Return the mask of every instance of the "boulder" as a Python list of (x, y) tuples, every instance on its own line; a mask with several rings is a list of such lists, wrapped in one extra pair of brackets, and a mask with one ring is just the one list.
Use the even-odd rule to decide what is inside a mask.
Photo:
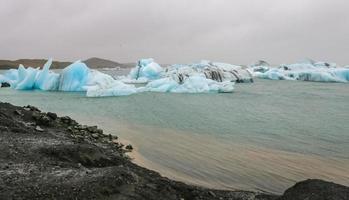
[(314, 179), (311, 179), (297, 183), (292, 187), (286, 190), (285, 193), (277, 200), (348, 200), (349, 198), (349, 187), (348, 187), (330, 182)]

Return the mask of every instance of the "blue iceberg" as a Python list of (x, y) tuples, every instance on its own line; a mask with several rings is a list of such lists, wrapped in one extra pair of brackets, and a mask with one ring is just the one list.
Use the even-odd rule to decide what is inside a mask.
[(34, 88), (37, 89), (48, 91), (50, 91), (57, 90), (58, 88), (60, 75), (49, 70), (52, 63), (52, 59), (49, 59), (45, 65), (44, 65), (42, 70), (38, 72), (37, 76), (35, 81)]
[(143, 81), (141, 82), (146, 82), (149, 80), (154, 80), (160, 78), (163, 71), (163, 68), (151, 58), (147, 58), (149, 59), (143, 59), (139, 60), (137, 66), (131, 70), (131, 71), (129, 74), (129, 79), (133, 80), (137, 80), (142, 79)]
[(128, 85), (114, 79), (109, 75), (102, 73), (98, 71), (89, 69), (84, 63), (77, 61), (63, 69), (60, 75), (49, 70), (52, 63), (52, 59), (49, 59), (44, 65), (42, 70), (30, 67), (26, 68), (21, 64), (17, 70), (13, 69), (7, 71), (2, 75), (0, 75), (0, 82), (6, 82), (10, 84), (13, 89), (22, 90), (34, 90), (36, 89), (46, 91), (69, 91), (73, 92), (80, 91), (86, 91), (86, 95), (90, 97), (105, 96), (116, 96), (129, 95), (137, 92), (136, 86)]
[(60, 77), (59, 85), (58, 89), (61, 91), (85, 91), (84, 87), (87, 81), (90, 69), (83, 63), (79, 61), (77, 61), (62, 70)]

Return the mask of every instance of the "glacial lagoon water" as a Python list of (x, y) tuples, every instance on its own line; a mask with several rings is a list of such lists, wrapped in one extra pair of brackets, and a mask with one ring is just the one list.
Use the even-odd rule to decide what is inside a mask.
[(296, 182), (309, 178), (319, 178), (349, 185), (349, 85), (338, 83), (316, 83), (310, 82), (257, 80), (252, 84), (237, 84), (233, 93), (229, 94), (189, 94), (143, 93), (122, 97), (88, 98), (82, 93), (47, 92), (35, 91), (19, 91), (6, 88), (0, 88), (0, 101), (8, 102), (18, 105), (34, 105), (45, 111), (52, 111), (62, 115), (69, 115), (81, 123), (100, 126), (108, 133), (114, 134), (134, 145), (137, 150), (136, 162), (159, 172), (165, 176), (189, 183), (216, 188), (254, 190), (281, 193)]

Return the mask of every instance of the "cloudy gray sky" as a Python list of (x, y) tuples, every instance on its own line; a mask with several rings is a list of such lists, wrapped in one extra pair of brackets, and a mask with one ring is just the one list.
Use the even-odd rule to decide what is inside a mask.
[(205, 59), (240, 64), (249, 64), (259, 59), (263, 59), (275, 64), (296, 61), (306, 57), (318, 60), (333, 61), (342, 64), (349, 64), (349, 0), (343, 0), (73, 0), (0, 0), (0, 59), (35, 58), (43, 58), (52, 57), (59, 60), (70, 60), (83, 59), (94, 56), (111, 59), (123, 62), (133, 62), (140, 58), (147, 57), (152, 57), (161, 63), (185, 63)]

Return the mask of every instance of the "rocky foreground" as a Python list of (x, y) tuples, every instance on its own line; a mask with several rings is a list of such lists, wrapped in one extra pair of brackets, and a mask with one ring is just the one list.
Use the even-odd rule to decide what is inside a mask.
[(298, 183), (287, 191), (281, 196), (244, 191), (229, 191), (215, 190), (192, 186), (165, 178), (155, 172), (136, 165), (127, 157), (126, 152), (132, 150), (132, 146), (124, 146), (118, 142), (117, 137), (106, 134), (95, 126), (82, 126), (69, 117), (59, 117), (54, 113), (44, 113), (33, 106), (19, 107), (6, 103), (0, 103), (0, 199), (155, 199), (169, 199), (215, 199), (246, 200), (290, 200), (294, 199), (311, 200), (349, 200), (349, 188), (344, 186), (319, 180), (309, 180)]

